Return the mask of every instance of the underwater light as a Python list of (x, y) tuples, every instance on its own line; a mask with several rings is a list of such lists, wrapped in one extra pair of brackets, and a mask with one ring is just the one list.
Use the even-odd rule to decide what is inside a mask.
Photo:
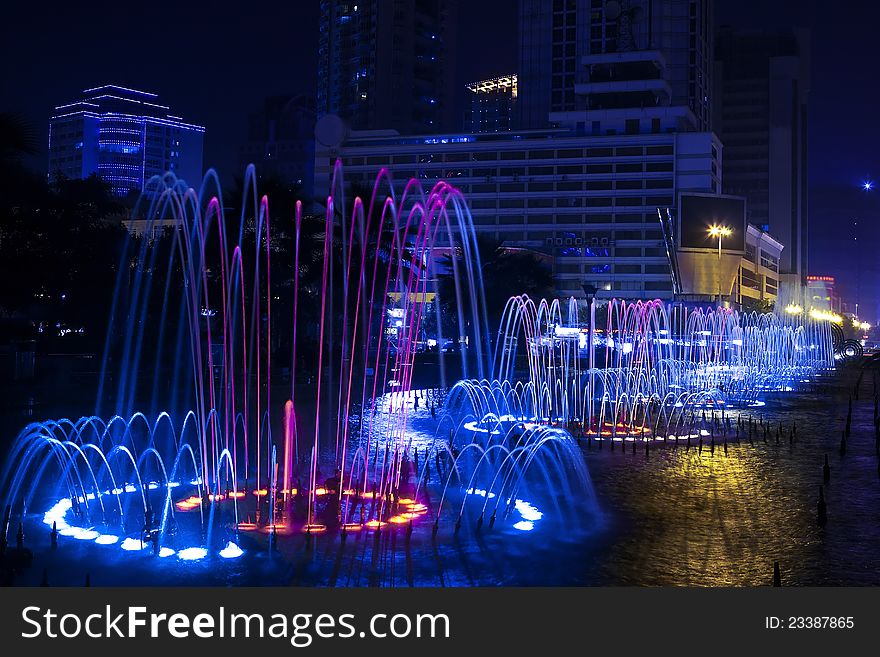
[(522, 531), (530, 531), (534, 529), (534, 523), (530, 521), (523, 520), (518, 522), (513, 525), (514, 529)]
[(544, 514), (531, 504), (525, 501), (518, 499), (515, 502), (515, 507), (525, 521), (535, 521), (540, 520)]
[(138, 551), (143, 550), (147, 548), (147, 544), (140, 540), (129, 537), (124, 539), (120, 545), (121, 548), (126, 551)]
[(161, 558), (165, 558), (173, 555), (176, 553), (174, 549), (167, 547), (162, 547), (159, 551), (158, 556)]
[(207, 550), (202, 547), (191, 547), (181, 550), (177, 553), (179, 558), (182, 560), (190, 561), (203, 559), (207, 554)]
[(67, 537), (72, 537), (77, 538), (84, 529), (79, 527), (73, 526), (68, 526), (58, 531), (59, 535)]
[(119, 541), (119, 537), (115, 535), (101, 534), (95, 539), (95, 543), (102, 545), (111, 545), (116, 543)]
[(227, 543), (226, 547), (219, 551), (219, 556), (225, 559), (230, 559), (237, 558), (243, 555), (244, 551), (240, 547), (231, 541)]
[(73, 537), (79, 540), (95, 540), (101, 535), (97, 531), (89, 529), (83, 529)]

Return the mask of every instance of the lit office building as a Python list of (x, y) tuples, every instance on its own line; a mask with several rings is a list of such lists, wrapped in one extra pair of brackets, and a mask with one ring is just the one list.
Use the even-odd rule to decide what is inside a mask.
[(120, 196), (142, 191), (151, 177), (171, 172), (191, 185), (198, 187), (202, 179), (204, 127), (185, 122), (181, 117), (171, 114), (169, 106), (158, 104), (156, 94), (113, 85), (103, 86), (84, 90), (82, 100), (56, 107), (49, 124), (49, 177), (59, 175), (73, 179), (81, 179), (96, 174), (110, 185), (113, 194)]
[(588, 134), (613, 134), (632, 130), (639, 122), (641, 131), (691, 130), (704, 131), (711, 128), (711, 97), (713, 0), (523, 0), (520, 4), (519, 113), (519, 125), (524, 128), (542, 128), (566, 119), (559, 115), (569, 113), (578, 114), (576, 120)]
[(355, 129), (395, 129), (406, 134), (455, 129), (462, 118), (454, 109), (455, 86), (457, 0), (321, 0), (319, 25), (317, 115), (334, 114), (341, 116)]
[(511, 130), (513, 126), (513, 120), (517, 99), (517, 75), (513, 74), (475, 82), (466, 85), (469, 95), (470, 106), (465, 115), (464, 127), (465, 131), (477, 133), (486, 132), (502, 132)]
[(240, 150), (240, 161), (238, 175), (242, 175), (249, 164), (254, 164), (259, 178), (274, 179), (281, 182), (300, 186), (305, 196), (311, 196), (312, 174), (314, 162), (314, 129), (315, 121), (314, 98), (300, 94), (292, 96), (273, 96), (265, 99), (262, 110), (249, 116), (247, 140)]
[(801, 284), (808, 271), (808, 234), (807, 127), (810, 78), (809, 69), (809, 34), (802, 29), (779, 32), (736, 32), (724, 27), (717, 34), (715, 81), (718, 99), (713, 127), (725, 145), (724, 192), (744, 196), (748, 199), (749, 221), (788, 245), (782, 261), (783, 276), (788, 275), (792, 284)]
[(315, 181), (317, 196), (329, 188), (333, 160), (341, 158), (347, 183), (370, 184), (380, 167), (388, 167), (396, 181), (416, 177), (429, 187), (438, 179), (446, 179), (464, 192), (470, 204), (476, 230), (511, 245), (544, 251), (553, 256), (558, 290), (563, 294), (580, 294), (585, 281), (620, 297), (672, 296), (671, 269), (656, 208), (675, 208), (680, 192), (717, 192), (720, 184), (714, 175), (721, 147), (710, 132), (586, 138), (573, 135), (564, 129), (496, 134), (401, 136), (391, 131), (353, 132), (344, 144), (332, 151), (319, 143), (316, 150)]
[(835, 291), (835, 279), (833, 276), (821, 275), (807, 275), (806, 300), (810, 308), (814, 308), (818, 310), (832, 312), (844, 312), (849, 310), (843, 307)]

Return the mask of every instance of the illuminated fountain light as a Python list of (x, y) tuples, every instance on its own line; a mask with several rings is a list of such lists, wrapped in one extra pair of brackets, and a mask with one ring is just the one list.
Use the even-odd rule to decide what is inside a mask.
[(520, 499), (515, 500), (515, 508), (520, 514), (525, 521), (537, 521), (543, 519), (543, 513), (530, 503)]
[(523, 519), (514, 524), (512, 528), (522, 531), (531, 531), (535, 528), (535, 523), (543, 518), (543, 513), (530, 503), (520, 499), (515, 499), (515, 508)]
[(95, 543), (102, 545), (110, 545), (115, 544), (119, 541), (119, 537), (115, 535), (105, 534), (101, 534), (95, 539)]
[(237, 558), (243, 555), (244, 551), (237, 545), (233, 542), (229, 541), (223, 549), (218, 552), (219, 556), (225, 559), (230, 559)]
[(68, 498), (62, 498), (46, 512), (43, 517), (43, 523), (50, 526), (55, 525), (59, 531), (69, 526), (65, 518), (67, 512), (72, 506), (72, 501)]
[(87, 529), (83, 528), (83, 529), (73, 537), (79, 540), (96, 540), (100, 535), (100, 533), (92, 529)]
[(490, 499), (494, 498), (496, 495), (495, 493), (489, 492), (484, 489), (475, 488), (471, 488), (467, 490), (467, 494), (471, 495), (475, 495), (483, 497), (487, 497)]
[(140, 551), (145, 549), (149, 546), (142, 541), (134, 538), (128, 537), (123, 540), (120, 545), (121, 549), (128, 551)]
[(195, 496), (191, 496), (187, 498), (176, 503), (176, 508), (180, 511), (190, 511), (200, 507), (202, 501), (200, 497)]
[(172, 556), (176, 553), (174, 549), (167, 547), (161, 547), (158, 554), (159, 558), (166, 558)]
[(177, 556), (182, 560), (189, 561), (200, 560), (207, 556), (207, 549), (202, 547), (191, 547), (178, 551)]
[[(74, 526), (68, 526), (58, 531), (59, 535), (67, 537), (80, 538), (83, 532), (89, 531), (83, 528)], [(90, 538), (94, 538), (98, 535), (96, 533)]]

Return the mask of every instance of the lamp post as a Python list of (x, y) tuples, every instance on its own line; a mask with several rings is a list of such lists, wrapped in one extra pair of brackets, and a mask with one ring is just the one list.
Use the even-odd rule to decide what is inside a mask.
[(722, 245), (722, 238), (732, 236), (732, 229), (726, 226), (712, 225), (708, 230), (710, 237), (718, 237), (718, 259), (719, 264), (718, 269), (718, 278), (719, 298), (718, 305), (721, 306), (722, 300)]

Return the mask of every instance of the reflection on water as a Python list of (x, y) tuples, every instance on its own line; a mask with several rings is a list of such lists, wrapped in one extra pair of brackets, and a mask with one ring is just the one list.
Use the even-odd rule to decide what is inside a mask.
[[(598, 584), (730, 586), (770, 584), (774, 560), (779, 560), (784, 585), (879, 585), (880, 492), (872, 422), (872, 401), (854, 402), (853, 432), (844, 457), (839, 454), (840, 433), (845, 421), (846, 401), (840, 392), (835, 396), (804, 394), (773, 398), (761, 412), (767, 422), (783, 422), (786, 429), (777, 445), (774, 430), (766, 443), (760, 438), (729, 445), (727, 457), (717, 445), (713, 457), (707, 449), (666, 448), (653, 451), (650, 455), (591, 450), (586, 456), (598, 497), (614, 513), (606, 547), (598, 553), (585, 581)], [(829, 521), (825, 528), (817, 527), (817, 502), (826, 452), (833, 472), (825, 491)], [(789, 444), (789, 427), (797, 421), (797, 441)]]

